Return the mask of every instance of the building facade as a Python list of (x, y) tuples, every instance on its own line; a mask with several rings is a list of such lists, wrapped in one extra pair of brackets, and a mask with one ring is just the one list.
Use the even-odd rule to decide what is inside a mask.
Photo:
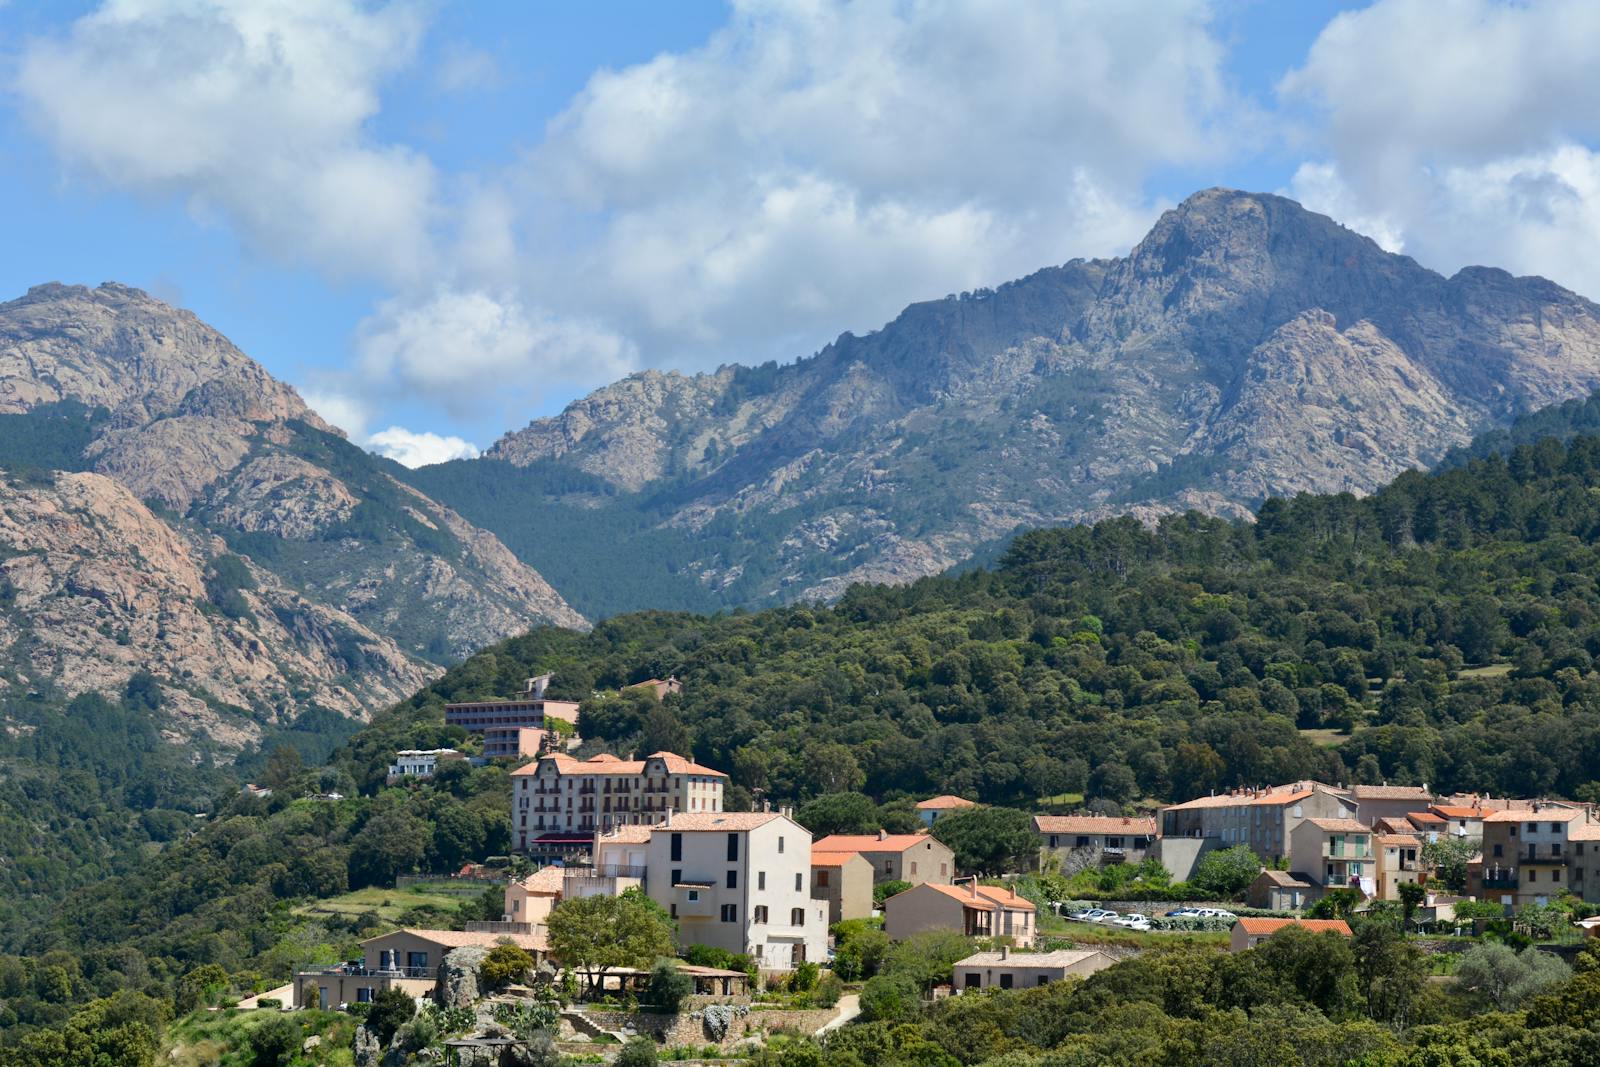
[(512, 772), (512, 826), (516, 850), (538, 855), (565, 855), (591, 847), (594, 834), (622, 826), (650, 826), (663, 822), (669, 812), (696, 814), (721, 812), (727, 775), (670, 752), (657, 752), (641, 760), (623, 760), (607, 753), (582, 761), (564, 753), (553, 753)]
[(1033, 819), (1035, 832), (1038, 836), (1041, 864), (1052, 857), (1064, 862), (1070, 854), (1088, 850), (1098, 864), (1129, 862), (1140, 863), (1147, 857), (1157, 835), (1157, 821), (1153, 818), (1127, 818), (1092, 816), (1060, 816), (1036, 815)]
[(407, 777), (414, 777), (422, 779), (430, 778), (435, 774), (439, 763), (463, 758), (463, 754), (452, 748), (438, 748), (425, 750), (401, 750), (396, 753), (395, 762), (388, 767), (388, 780), (394, 781)]
[(875, 885), (890, 881), (905, 881), (915, 885), (927, 882), (949, 885), (955, 873), (953, 850), (929, 834), (912, 834), (892, 835), (880, 830), (877, 835), (830, 835), (815, 842), (819, 852), (860, 854), (873, 868)]
[(446, 724), (460, 726), (472, 732), (481, 733), (491, 727), (515, 727), (546, 728), (546, 717), (576, 724), (579, 706), (578, 702), (550, 700), (545, 695), (551, 676), (547, 674), (527, 680), (523, 694), (513, 699), (448, 703), (445, 708)]
[(1161, 833), (1166, 839), (1187, 838), (1213, 841), (1219, 849), (1246, 844), (1263, 861), (1272, 863), (1288, 855), (1292, 832), (1306, 818), (1353, 818), (1356, 804), (1333, 787), (1315, 781), (1304, 781), (1262, 790), (1244, 790), (1200, 798), (1164, 808), (1161, 813)]
[(1084, 977), (1113, 965), (1115, 960), (1098, 950), (1061, 950), (1045, 953), (1012, 952), (1007, 946), (996, 951), (978, 953), (956, 962), (953, 969), (953, 988), (958, 993), (967, 990), (1034, 988), (1063, 980), (1071, 975)]
[(807, 960), (819, 962), (825, 958), (828, 926), (828, 901), (812, 899), (812, 835), (785, 815), (777, 813), (702, 813), (677, 815), (652, 828), (646, 855), (646, 890), (677, 922), (680, 947), (701, 944), (751, 956), (763, 970), (787, 970)]
[(1275, 918), (1241, 918), (1230, 929), (1230, 951), (1236, 953), (1255, 948), (1263, 941), (1289, 926), (1298, 926), (1314, 933), (1330, 933), (1347, 938), (1352, 936), (1351, 927), (1343, 920), (1322, 920)]
[(979, 885), (975, 877), (959, 885), (923, 883), (888, 898), (884, 903), (884, 929), (891, 939), (900, 940), (930, 930), (952, 930), (968, 937), (1008, 937), (1015, 948), (1032, 948), (1036, 937), (1035, 905), (1008, 888)]
[(874, 871), (869, 861), (859, 853), (839, 852), (826, 852), (813, 847), (812, 858), (811, 893), (813, 899), (827, 901), (829, 925), (848, 919), (869, 918), (873, 911)]
[(1542, 804), (1528, 809), (1491, 812), (1483, 820), (1482, 861), (1477, 888), (1481, 897), (1514, 907), (1546, 903), (1568, 891), (1590, 901), (1598, 895), (1589, 876), (1591, 866), (1600, 867), (1594, 852), (1600, 845), (1600, 827), (1590, 823), (1586, 809), (1566, 805)]
[(297, 973), (294, 984), (294, 1007), (333, 1010), (342, 1004), (369, 1003), (383, 989), (397, 987), (417, 998), (431, 993), (436, 983), (438, 967), (449, 950), (466, 946), (492, 947), (504, 941), (517, 945), (542, 960), (548, 953), (548, 941), (541, 935), (480, 933), (423, 929), (402, 929), (362, 941), (361, 961)]
[(947, 794), (923, 800), (916, 805), (919, 819), (925, 828), (931, 828), (940, 817), (951, 812), (978, 806), (976, 802), (960, 797)]
[(1358, 820), (1347, 818), (1307, 818), (1300, 821), (1291, 834), (1290, 867), (1324, 889), (1345, 888), (1358, 889), (1369, 897), (1377, 894), (1377, 857), (1374, 852), (1372, 831)]

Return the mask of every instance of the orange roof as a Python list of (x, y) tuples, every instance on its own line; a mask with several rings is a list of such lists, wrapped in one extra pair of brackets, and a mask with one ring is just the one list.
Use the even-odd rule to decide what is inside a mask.
[(1433, 805), (1429, 810), (1447, 818), (1466, 819), (1481, 819), (1487, 814), (1483, 809), (1474, 807), (1467, 807), (1448, 805)]
[(1444, 818), (1430, 811), (1407, 813), (1406, 819), (1416, 825), (1434, 825), (1446, 822)]
[(951, 795), (942, 795), (919, 802), (915, 807), (920, 810), (944, 810), (979, 806), (975, 802), (961, 797)]
[(827, 852), (813, 848), (811, 856), (811, 866), (816, 867), (840, 867), (859, 856), (856, 852)]
[(1354, 819), (1320, 818), (1312, 818), (1306, 820), (1318, 829), (1329, 832), (1354, 833), (1371, 833), (1370, 828)]
[(746, 831), (755, 829), (783, 816), (777, 813), (747, 812), (713, 812), (709, 813), (673, 813), (670, 822), (651, 826), (652, 833), (687, 831)]
[(1238, 920), (1238, 924), (1249, 935), (1269, 935), (1288, 926), (1298, 925), (1314, 932), (1333, 932), (1345, 937), (1352, 937), (1352, 931), (1345, 920), (1325, 920), (1245, 917)]
[(937, 839), (925, 834), (875, 835), (836, 835), (825, 836), (813, 843), (814, 850), (829, 852), (902, 852)]
[(996, 908), (1005, 908), (1019, 910), (1036, 910), (1035, 904), (1008, 888), (978, 885), (974, 896), (971, 884), (959, 886), (924, 883), (905, 892), (914, 892), (920, 889), (930, 889), (959, 900), (967, 906), (992, 910)]
[(598, 839), (600, 844), (611, 843), (635, 844), (648, 843), (653, 827), (649, 825), (623, 825), (601, 834)]
[(403, 928), (403, 930), (367, 939), (361, 943), (364, 945), (397, 932), (402, 932), (447, 948), (456, 948), (468, 946), (479, 946), (492, 947), (504, 940), (530, 951), (548, 952), (549, 948), (547, 936), (543, 934), (512, 934), (412, 928)]
[(1380, 843), (1386, 845), (1421, 845), (1421, 840), (1414, 834), (1380, 834)]
[(650, 754), (649, 759), (661, 759), (666, 765), (666, 769), (672, 773), (679, 773), (707, 775), (725, 778), (729, 776), (723, 772), (701, 765), (675, 753), (663, 751)]
[(1092, 835), (1121, 834), (1154, 836), (1157, 831), (1155, 818), (1140, 818), (1089, 816), (1058, 816), (1036, 815), (1033, 819), (1036, 831), (1043, 833), (1087, 834)]
[(560, 867), (546, 866), (521, 880), (517, 884), (529, 892), (544, 895), (558, 895), (562, 892), (565, 869)]
[(1201, 797), (1182, 803), (1168, 806), (1165, 810), (1180, 810), (1253, 805), (1278, 806), (1310, 799), (1319, 787), (1331, 793), (1337, 793), (1332, 788), (1320, 783), (1305, 781), (1270, 787), (1263, 791), (1242, 791)]
[(1574, 840), (1591, 841), (1600, 840), (1600, 824), (1586, 822), (1569, 828), (1568, 833), (1568, 840)]

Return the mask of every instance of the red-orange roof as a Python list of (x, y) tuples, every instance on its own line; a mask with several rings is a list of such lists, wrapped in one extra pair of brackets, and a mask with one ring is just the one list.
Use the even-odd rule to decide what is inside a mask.
[(1318, 829), (1328, 832), (1347, 833), (1371, 833), (1369, 827), (1353, 819), (1330, 818), (1313, 818), (1306, 820)]
[(914, 892), (920, 889), (930, 889), (963, 902), (967, 906), (991, 910), (995, 908), (1006, 908), (1018, 910), (1036, 910), (1035, 904), (1008, 888), (978, 885), (975, 896), (970, 884), (957, 886), (931, 883), (924, 883), (920, 886), (903, 892)]
[(815, 841), (813, 845), (814, 850), (826, 852), (900, 852), (937, 840), (925, 834), (901, 834), (897, 835), (830, 835)]
[(1447, 818), (1468, 819), (1482, 819), (1486, 813), (1482, 808), (1445, 805), (1433, 805), (1430, 810)]
[(1499, 811), (1487, 815), (1484, 821), (1497, 823), (1512, 822), (1563, 822), (1584, 818), (1585, 813), (1580, 809), (1547, 807), (1534, 811), (1530, 809)]
[(821, 851), (814, 848), (811, 857), (811, 863), (813, 867), (841, 867), (848, 862), (858, 857), (859, 853), (849, 852), (831, 852)]
[[(623, 760), (611, 753), (600, 753), (586, 760), (579, 760), (566, 752), (548, 754), (535, 763), (526, 765), (511, 772), (513, 776), (535, 775), (547, 761), (553, 761), (562, 774), (641, 775), (645, 770), (647, 760)], [(701, 775), (727, 778), (725, 773), (696, 763), (678, 754), (663, 751), (651, 754), (647, 759), (661, 759), (668, 773)]]
[(1352, 937), (1352, 931), (1345, 920), (1326, 920), (1246, 917), (1238, 920), (1238, 924), (1249, 935), (1269, 935), (1288, 926), (1298, 925), (1314, 932), (1333, 932), (1345, 937)]

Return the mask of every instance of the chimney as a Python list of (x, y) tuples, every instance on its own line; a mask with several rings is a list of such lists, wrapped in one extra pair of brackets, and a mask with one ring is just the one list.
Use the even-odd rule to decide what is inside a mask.
[(879, 841), (887, 840), (887, 830), (880, 828), (877, 833), (877, 837)]
[(977, 899), (979, 895), (978, 890), (978, 876), (972, 875), (970, 881), (970, 895), (972, 899)]
[(665, 813), (664, 825), (669, 828), (672, 826), (673, 816), (674, 813), (672, 808), (668, 807)]
[(1006, 961), (1009, 957), (1009, 945), (1002, 945), (1000, 949), (1000, 957), (1001, 961)]

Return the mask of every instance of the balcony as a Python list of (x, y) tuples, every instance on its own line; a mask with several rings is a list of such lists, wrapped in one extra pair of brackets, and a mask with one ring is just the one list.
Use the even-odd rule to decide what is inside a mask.
[(321, 975), (372, 978), (396, 978), (432, 980), (437, 978), (438, 967), (410, 967), (368, 968), (363, 965), (356, 965), (347, 963), (333, 966), (298, 972), (297, 977), (302, 977)]
[(1514, 890), (1518, 888), (1519, 880), (1515, 868), (1496, 868), (1483, 871), (1482, 883), (1485, 890)]
[(1552, 854), (1547, 851), (1541, 856), (1536, 849), (1530, 846), (1527, 850), (1519, 852), (1517, 857), (1519, 864), (1533, 864), (1547, 866), (1559, 866), (1566, 865), (1570, 858), (1568, 854)]
[(464, 925), (465, 932), (478, 932), (496, 934), (513, 934), (532, 935), (537, 933), (538, 924), (530, 922), (514, 921), (467, 921)]

